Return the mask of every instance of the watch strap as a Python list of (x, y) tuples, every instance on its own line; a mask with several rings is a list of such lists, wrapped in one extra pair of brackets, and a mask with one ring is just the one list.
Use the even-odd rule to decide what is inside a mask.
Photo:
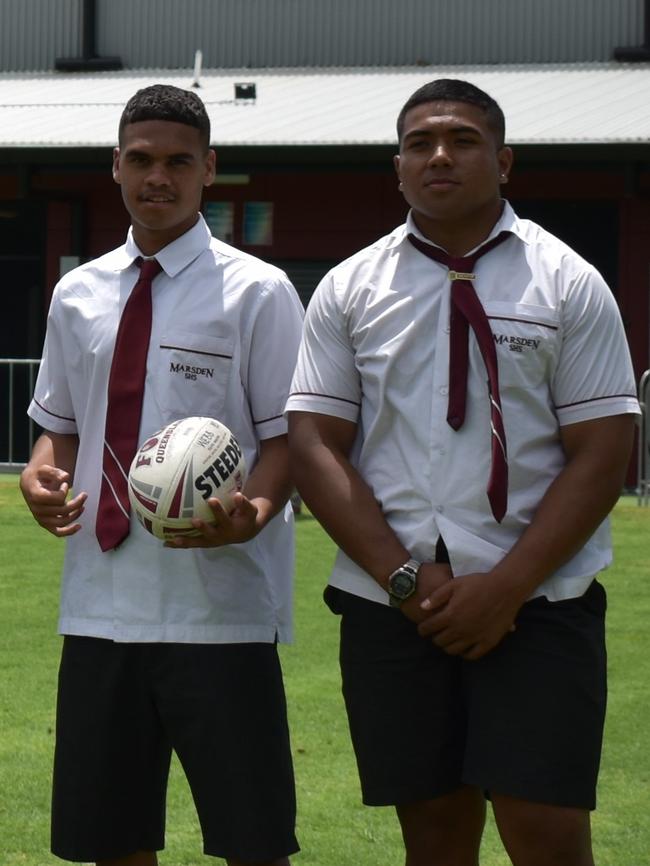
[[(398, 607), (412, 595), (415, 591), (416, 578), (421, 564), (418, 560), (411, 558), (409, 560), (390, 574), (388, 580), (388, 587), (389, 603), (391, 606)], [(395, 592), (393, 586), (393, 579), (405, 572), (412, 577), (412, 586), (411, 591), (406, 594)]]

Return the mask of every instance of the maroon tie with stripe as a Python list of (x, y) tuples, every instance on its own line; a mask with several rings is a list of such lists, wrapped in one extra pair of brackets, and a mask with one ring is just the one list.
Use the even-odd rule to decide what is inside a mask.
[(464, 422), (467, 390), (469, 325), (473, 329), (488, 375), (488, 391), (490, 402), (491, 428), (491, 469), (488, 482), (487, 493), (493, 515), (497, 521), (501, 522), (507, 510), (508, 484), (507, 450), (499, 387), (497, 356), (490, 324), (480, 301), (471, 282), (474, 278), (473, 270), (478, 259), (509, 238), (512, 233), (504, 231), (489, 241), (469, 256), (463, 257), (454, 257), (409, 233), (408, 239), (422, 253), (448, 267), (451, 284), (449, 377), (449, 396), (447, 421), (454, 430), (458, 430)]
[(96, 533), (101, 549), (106, 551), (117, 547), (129, 533), (129, 519), (130, 509), (127, 484), (128, 470), (137, 449), (152, 316), (151, 288), (153, 279), (162, 269), (155, 259), (140, 259), (136, 261), (140, 268), (140, 275), (127, 301), (119, 323), (108, 384), (108, 398), (105, 429), (102, 482), (96, 522)]

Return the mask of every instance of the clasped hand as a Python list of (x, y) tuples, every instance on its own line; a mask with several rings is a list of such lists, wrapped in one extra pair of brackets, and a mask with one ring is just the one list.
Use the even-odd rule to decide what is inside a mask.
[[(423, 637), (430, 637), (433, 643), (450, 655), (458, 655), (467, 660), (479, 659), (499, 644), (506, 634), (515, 629), (514, 622), (522, 601), (493, 572), (467, 574), (453, 578), (449, 566), (424, 564), (419, 571), (417, 597), (402, 605), (402, 610), (409, 618), (418, 623), (418, 632)], [(446, 578), (442, 569), (446, 569)]]

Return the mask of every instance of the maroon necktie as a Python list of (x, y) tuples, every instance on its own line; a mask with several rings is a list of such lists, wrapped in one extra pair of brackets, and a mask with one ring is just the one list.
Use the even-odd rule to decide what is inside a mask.
[(487, 371), (491, 421), (491, 471), (486, 492), (496, 521), (501, 522), (507, 510), (508, 482), (507, 451), (499, 388), (497, 356), (490, 324), (480, 301), (471, 282), (474, 278), (473, 270), (478, 259), (510, 237), (510, 232), (504, 231), (467, 257), (452, 257), (442, 250), (424, 242), (412, 234), (407, 235), (410, 241), (423, 254), (448, 267), (451, 284), (449, 377), (449, 395), (447, 421), (454, 430), (460, 429), (465, 418), (468, 366), (468, 339), (469, 325), (473, 330)]
[(129, 467), (137, 450), (147, 358), (151, 330), (152, 310), (151, 287), (153, 278), (162, 270), (156, 259), (139, 259), (135, 260), (140, 268), (140, 275), (127, 301), (121, 317), (117, 333), (109, 379), (103, 458), (102, 482), (96, 522), (96, 533), (102, 552), (117, 547), (129, 533), (129, 519), (130, 509), (127, 485)]

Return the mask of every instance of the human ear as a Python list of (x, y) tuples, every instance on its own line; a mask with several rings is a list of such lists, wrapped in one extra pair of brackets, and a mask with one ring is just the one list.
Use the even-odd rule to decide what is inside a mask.
[(499, 169), (499, 182), (503, 184), (507, 183), (509, 178), (510, 172), (512, 168), (514, 157), (512, 149), (504, 145), (497, 153), (497, 158)]
[(396, 154), (393, 158), (393, 165), (399, 181), (398, 187), (401, 191), (402, 185), (400, 171), (400, 156)]
[(120, 157), (120, 151), (119, 147), (115, 147), (113, 151), (112, 178), (115, 182), (119, 184), (120, 182), (119, 159)]
[(209, 148), (206, 156), (205, 165), (205, 171), (203, 185), (207, 187), (211, 186), (214, 181), (216, 173), (216, 153), (213, 148)]

